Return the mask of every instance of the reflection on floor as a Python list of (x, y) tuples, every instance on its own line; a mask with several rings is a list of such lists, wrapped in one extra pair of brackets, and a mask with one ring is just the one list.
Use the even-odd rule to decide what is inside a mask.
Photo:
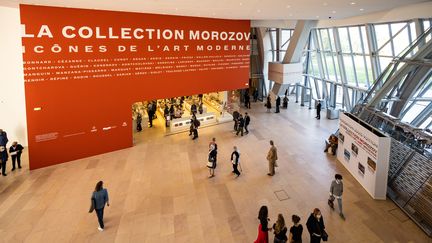
[[(272, 224), (279, 213), (283, 213), (288, 224), (291, 214), (299, 214), (303, 226), (313, 207), (321, 208), (331, 242), (432, 242), (429, 238), (390, 201), (373, 201), (367, 193), (331, 155), (322, 153), (325, 138), (337, 128), (337, 121), (313, 119), (315, 111), (293, 104), (279, 114), (266, 113), (262, 103), (256, 103), (251, 111), (250, 134), (237, 138), (232, 132), (232, 123), (200, 129), (200, 139), (192, 141), (185, 133), (169, 136), (165, 136), (156, 129), (136, 136), (134, 148), (123, 150), (34, 171), (16, 171), (5, 178), (0, 178), (0, 242), (184, 242), (253, 242), (257, 234), (258, 221), (257, 215), (260, 205), (268, 205)], [(105, 212), (106, 230), (102, 233), (97, 230), (96, 215), (88, 213), (91, 192), (98, 180), (103, 180), (110, 193), (111, 205)], [(326, 203), (330, 181), (336, 172), (343, 174), (345, 183), (344, 206), (346, 221), (341, 220), (338, 213), (330, 211)], [(216, 137), (219, 149), (216, 177), (208, 179), (206, 165), (208, 143), (212, 137)], [(269, 138), (274, 140), (279, 152), (279, 165), (275, 177), (268, 177), (265, 157), (269, 146)], [(233, 144), (240, 148), (243, 173), (236, 180), (231, 173), (229, 157)], [(302, 238), (308, 243), (309, 237), (305, 231)]]

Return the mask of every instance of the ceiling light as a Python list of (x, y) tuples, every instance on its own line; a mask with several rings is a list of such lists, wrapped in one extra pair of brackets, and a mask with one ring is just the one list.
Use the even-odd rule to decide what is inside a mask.
[(292, 12), (291, 14), (290, 12), (289, 16), (293, 16)]
[(323, 6), (327, 6), (328, 4), (329, 3), (325, 2), (324, 1)]
[(331, 12), (334, 14), (337, 12), (334, 10)]
[(360, 8), (360, 11), (364, 11), (364, 9), (362, 8)]
[(290, 5), (286, 5), (286, 8), (290, 8), (291, 6)]
[(175, 8), (175, 11), (178, 11), (178, 8)]
[(319, 18), (319, 16), (316, 16), (316, 18)]
[(357, 4), (354, 2), (349, 3), (352, 5), (353, 5)]
[(259, 9), (256, 11), (259, 13), (262, 11)]
[(241, 6), (244, 4), (241, 2), (238, 4)]

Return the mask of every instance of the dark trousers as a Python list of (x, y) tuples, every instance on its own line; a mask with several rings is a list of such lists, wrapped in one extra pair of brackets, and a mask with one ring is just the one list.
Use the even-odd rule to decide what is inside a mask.
[(320, 110), (317, 109), (317, 114), (316, 118), (319, 119), (320, 119)]
[(236, 134), (237, 136), (240, 132), (242, 137), (243, 135), (243, 127), (241, 126), (239, 126)]
[(16, 166), (16, 160), (18, 163), (18, 168), (21, 168), (21, 158), (20, 160), (21, 154), (17, 154), (19, 155), (11, 156), (12, 160), (12, 169), (15, 169), (16, 168), (15, 164)]
[(148, 114), (149, 116), (149, 127), (152, 127), (153, 125), (153, 118), (154, 114), (150, 113)]
[(249, 124), (245, 124), (245, 128), (244, 126), (245, 130), (246, 131), (244, 132), (249, 133), (248, 128), (247, 128)]
[(233, 164), (233, 173), (234, 173), (239, 176), (240, 174), (239, 170), (238, 169), (238, 164)]
[(2, 174), (5, 175), (6, 175), (6, 162), (8, 161), (1, 161), (0, 166), (1, 164)]
[(104, 208), (100, 208), (102, 209), (95, 209), (99, 224), (102, 229), (104, 229), (103, 216), (104, 212)]
[(276, 111), (274, 112), (279, 113), (280, 111), (280, 106), (278, 104), (276, 107)]
[(238, 129), (238, 122), (235, 121), (234, 126), (234, 130), (237, 131)]
[(198, 130), (197, 129), (193, 129), (193, 136), (194, 134), (193, 139), (194, 139), (198, 137)]
[(142, 131), (142, 127), (141, 123), (137, 123), (137, 130), (138, 132)]
[(320, 243), (321, 241), (321, 237), (318, 237), (314, 235), (310, 235), (310, 242), (313, 243)]

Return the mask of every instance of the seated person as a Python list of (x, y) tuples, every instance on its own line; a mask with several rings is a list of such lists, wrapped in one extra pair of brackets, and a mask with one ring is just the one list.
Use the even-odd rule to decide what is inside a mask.
[(331, 134), (328, 140), (327, 142), (326, 140), (326, 146), (324, 151), (326, 154), (328, 150), (330, 147), (333, 155), (337, 154), (336, 153), (336, 150), (338, 146), (338, 138), (333, 134)]

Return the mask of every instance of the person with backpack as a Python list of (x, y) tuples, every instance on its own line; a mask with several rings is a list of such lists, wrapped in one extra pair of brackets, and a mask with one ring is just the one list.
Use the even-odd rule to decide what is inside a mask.
[(247, 112), (246, 111), (244, 118), (244, 123), (245, 133), (247, 134), (249, 133), (248, 128), (249, 123), (250, 125), (250, 118)]
[(236, 135), (237, 137), (240, 132), (242, 137), (243, 136), (243, 132), (244, 126), (245, 123), (243, 118), (241, 114), (239, 115), (238, 124), (238, 129)]

